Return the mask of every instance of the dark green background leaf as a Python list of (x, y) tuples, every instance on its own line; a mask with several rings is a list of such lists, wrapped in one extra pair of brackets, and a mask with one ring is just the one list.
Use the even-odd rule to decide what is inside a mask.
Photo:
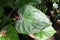
[(1, 40), (7, 40), (9, 39), (5, 36), (1, 36), (0, 39)]
[(0, 17), (2, 17), (4, 13), (3, 6), (0, 6)]
[(7, 37), (11, 39), (9, 40), (18, 40), (18, 34), (14, 26), (12, 25), (8, 25), (7, 28), (8, 26), (7, 31)]

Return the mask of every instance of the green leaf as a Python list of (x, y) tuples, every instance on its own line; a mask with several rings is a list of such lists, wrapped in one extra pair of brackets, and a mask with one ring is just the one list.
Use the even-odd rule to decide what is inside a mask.
[(6, 36), (2, 36), (1, 35), (0, 40), (8, 40)]
[[(38, 33), (34, 34), (35, 35), (37, 39), (42, 40), (48, 39), (49, 38), (55, 34), (56, 32), (51, 26), (46, 28), (45, 29)], [(42, 38), (41, 36), (42, 34)]]
[(41, 5), (42, 6), (41, 9), (45, 14), (47, 10), (47, 9), (46, 5), (42, 2)]
[(58, 13), (54, 18), (53, 20), (54, 22), (58, 20), (59, 18), (60, 20), (60, 13)]
[(32, 3), (28, 3), (31, 5), (35, 7), (36, 7), (37, 4), (34, 2), (30, 2)]
[(18, 10), (19, 17), (20, 15), (20, 21), (19, 19), (16, 23), (16, 30), (20, 33), (26, 34), (35, 33), (39, 32), (47, 27), (52, 25), (50, 21), (44, 13), (39, 10), (38, 10), (32, 6), (30, 5), (26, 5), (22, 7)]
[(38, 3), (38, 4), (42, 3), (42, 0), (34, 0), (34, 2)]
[(9, 6), (13, 8), (15, 7), (14, 1), (15, 2), (14, 0), (6, 0), (5, 6)]
[(20, 7), (24, 5), (25, 4), (29, 4), (29, 3), (34, 1), (32, 0), (16, 0), (15, 5), (16, 7)]
[(0, 5), (3, 6), (7, 6), (14, 7), (14, 2), (16, 1), (12, 0), (0, 0)]
[(13, 25), (9, 25), (4, 28), (8, 27), (7, 28), (7, 37), (11, 40), (18, 40), (18, 34), (14, 26)]
[(3, 7), (1, 5), (0, 7), (0, 17), (2, 17), (4, 13)]
[(43, 1), (41, 0), (16, 0), (15, 5), (15, 6), (19, 8), (20, 7), (26, 4), (28, 4), (32, 2), (34, 2), (39, 4)]
[(52, 0), (52, 2), (60, 3), (59, 2), (59, 0)]
[(24, 5), (24, 4), (28, 4), (32, 2), (35, 2), (40, 4), (42, 0), (1, 0), (0, 3), (0, 5), (5, 6), (9, 6), (14, 8), (14, 7), (18, 8)]

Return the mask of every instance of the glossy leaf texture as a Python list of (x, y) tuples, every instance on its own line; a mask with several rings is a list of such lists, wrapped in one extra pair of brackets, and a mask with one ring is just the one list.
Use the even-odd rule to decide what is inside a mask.
[(19, 19), (16, 23), (16, 29), (19, 33), (26, 34), (31, 34), (39, 32), (47, 27), (51, 26), (52, 24), (45, 14), (39, 10), (30, 5), (25, 5), (19, 9), (18, 12), (18, 13), (20, 17), (20, 21)]
[(49, 38), (55, 34), (57, 32), (53, 29), (54, 28), (50, 26), (46, 28), (45, 29), (38, 33), (34, 34), (37, 39), (41, 40), (45, 40)]

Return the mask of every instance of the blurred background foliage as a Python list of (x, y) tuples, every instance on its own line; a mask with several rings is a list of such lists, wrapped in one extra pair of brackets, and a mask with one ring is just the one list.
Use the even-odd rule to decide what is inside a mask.
[[(45, 14), (47, 13), (47, 11), (54, 11), (55, 12), (55, 16), (52, 21), (53, 22), (57, 20), (57, 18), (60, 18), (60, 0), (0, 0), (0, 40), (21, 40), (18, 38), (18, 32), (16, 30), (15, 26), (17, 21), (20, 20), (20, 16), (19, 16), (18, 12), (22, 6), (23, 7), (25, 4), (27, 4), (32, 6), (35, 7), (35, 9), (42, 11)], [(48, 32), (45, 32), (46, 30), (44, 29), (45, 31), (42, 30), (41, 32), (33, 34), (36, 36), (36, 38), (38, 38), (40, 40), (41, 39), (41, 40), (44, 40), (45, 38), (50, 37), (55, 33), (55, 30), (53, 28), (51, 28), (52, 30), (48, 31)], [(53, 6), (53, 4), (56, 5), (56, 7), (55, 6)], [(47, 30), (49, 30), (49, 28), (47, 27)], [(42, 36), (44, 35), (47, 36), (47, 37)], [(24, 12), (24, 10), (22, 12)], [(50, 33), (51, 35), (49, 35)], [(24, 8), (21, 8), (24, 9)], [(26, 14), (28, 13), (28, 12)], [(33, 12), (32, 13), (33, 14)], [(52, 32), (54, 32), (52, 33)], [(55, 3), (55, 4), (54, 3)], [(57, 8), (56, 8), (57, 7)], [(27, 10), (27, 9), (26, 10)], [(28, 17), (28, 16), (27, 17)], [(24, 23), (24, 22), (23, 22)], [(19, 30), (19, 29), (18, 29)], [(24, 32), (24, 31), (23, 32)], [(48, 32), (49, 32), (49, 33)], [(48, 34), (48, 35), (47, 34)]]

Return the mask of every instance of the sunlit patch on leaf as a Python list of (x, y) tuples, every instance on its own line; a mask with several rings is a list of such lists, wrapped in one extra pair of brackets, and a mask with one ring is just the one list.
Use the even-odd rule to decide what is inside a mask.
[(37, 38), (40, 40), (44, 40), (49, 38), (55, 34), (57, 32), (50, 26), (46, 28), (45, 29), (38, 33), (34, 34), (36, 37)]

